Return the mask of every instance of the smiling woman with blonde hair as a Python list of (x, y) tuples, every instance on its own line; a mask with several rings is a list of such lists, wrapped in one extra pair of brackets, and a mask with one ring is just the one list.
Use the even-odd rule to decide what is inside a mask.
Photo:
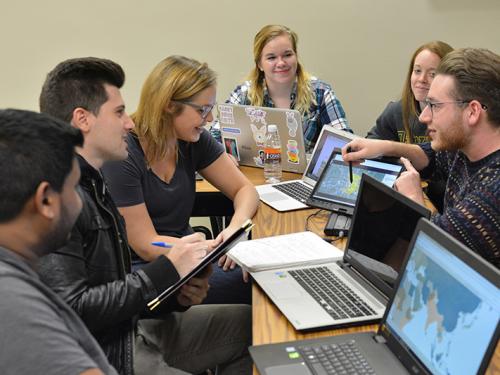
[(451, 46), (444, 42), (440, 41), (432, 41), (419, 46), (415, 51), (412, 56), (403, 88), (400, 101), (390, 102), (377, 120), (375, 125), (368, 133), (367, 138), (383, 139), (409, 143), (421, 143), (430, 140), (426, 135), (426, 125), (418, 121), (418, 117), (425, 103), (424, 101), (439, 64), (444, 56), (453, 50)]
[[(250, 73), (247, 81), (237, 87), (231, 94), (227, 102), (235, 104), (292, 109), (298, 110), (302, 116), (302, 122), (306, 152), (312, 152), (323, 125), (331, 125), (336, 128), (350, 131), (343, 109), (331, 86), (308, 73), (299, 61), (297, 49), (298, 37), (296, 33), (284, 25), (266, 25), (256, 34), (254, 39), (253, 50), (255, 66)], [(220, 141), (220, 131), (216, 122), (210, 132)]]
[[(160, 62), (152, 71), (144, 83), (137, 111), (131, 116), (135, 123), (135, 128), (127, 138), (129, 155), (125, 161), (106, 165), (104, 170), (113, 197), (126, 222), (129, 241), (138, 258), (136, 264), (152, 260), (160, 254), (162, 249), (153, 246), (151, 242), (165, 242), (173, 244), (179, 241), (196, 241), (200, 238), (193, 234), (189, 221), (195, 198), (195, 171), (199, 173), (233, 201), (234, 213), (230, 225), (213, 241), (207, 241), (207, 247), (213, 247), (237, 229), (245, 221), (253, 216), (258, 206), (258, 196), (254, 186), (231, 161), (220, 144), (216, 142), (204, 128), (207, 121), (213, 121), (212, 109), (215, 104), (216, 92), (216, 75), (206, 64), (181, 56), (170, 56)], [(241, 286), (241, 272), (233, 270), (236, 265), (226, 258), (224, 268), (228, 273), (222, 275), (217, 267), (208, 297), (210, 302), (236, 303), (250, 301), (250, 290), (247, 285)], [(235, 287), (237, 281), (242, 288)], [(219, 288), (218, 280), (223, 280)]]
[[(425, 101), (431, 84), (441, 61), (447, 54), (453, 50), (451, 46), (441, 41), (431, 41), (418, 47), (412, 55), (400, 100), (389, 103), (383, 112), (376, 120), (376, 125), (367, 133), (367, 138), (380, 139), (408, 143), (421, 143), (429, 141), (426, 125), (419, 121), (418, 117), (425, 106)], [(443, 209), (443, 201), (446, 182), (446, 176), (436, 177), (428, 183), (427, 193), (428, 196), (439, 211)]]

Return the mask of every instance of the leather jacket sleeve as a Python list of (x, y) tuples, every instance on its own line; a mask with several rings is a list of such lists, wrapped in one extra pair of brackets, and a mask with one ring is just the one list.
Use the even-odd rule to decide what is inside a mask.
[[(146, 310), (147, 303), (168, 287), (178, 280), (179, 276), (173, 265), (166, 257), (162, 256), (139, 271), (131, 273), (122, 270), (117, 259), (117, 252), (124, 251), (108, 238), (111, 232), (100, 223), (96, 223), (90, 213), (91, 209), (84, 203), (84, 207), (72, 231), (68, 243), (56, 252), (43, 257), (39, 263), (39, 272), (43, 280), (54, 290), (76, 311), (92, 332), (107, 330), (123, 321), (135, 318)], [(176, 304), (176, 298), (173, 298), (158, 311), (164, 313), (168, 310), (179, 309), (180, 305)]]

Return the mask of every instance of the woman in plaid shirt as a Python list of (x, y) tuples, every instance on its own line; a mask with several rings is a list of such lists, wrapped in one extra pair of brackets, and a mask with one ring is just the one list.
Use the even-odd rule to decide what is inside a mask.
[[(256, 35), (254, 39), (254, 56), (255, 66), (250, 73), (247, 81), (237, 87), (231, 94), (227, 102), (235, 104), (294, 109), (299, 111), (303, 117), (303, 127), (306, 152), (312, 152), (323, 125), (329, 125), (352, 132), (348, 125), (343, 108), (334, 93), (330, 85), (310, 75), (298, 60), (297, 51), (298, 35), (286, 26), (278, 25), (266, 25)], [(211, 132), (216, 139), (221, 140), (218, 123), (214, 123)]]

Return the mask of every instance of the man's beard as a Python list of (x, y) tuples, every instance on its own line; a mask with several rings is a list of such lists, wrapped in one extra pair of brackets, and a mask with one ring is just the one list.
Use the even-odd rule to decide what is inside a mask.
[(58, 249), (65, 245), (68, 241), (70, 237), (70, 233), (75, 223), (78, 216), (72, 217), (64, 205), (61, 209), (61, 214), (58, 222), (56, 227), (51, 231), (45, 235), (41, 242), (43, 244), (40, 248), (40, 256), (53, 252)]
[(467, 142), (467, 137), (463, 128), (458, 121), (448, 128), (446, 132), (440, 132), (439, 137), (439, 144), (433, 143), (433, 149), (437, 151), (455, 151), (460, 150), (464, 148)]

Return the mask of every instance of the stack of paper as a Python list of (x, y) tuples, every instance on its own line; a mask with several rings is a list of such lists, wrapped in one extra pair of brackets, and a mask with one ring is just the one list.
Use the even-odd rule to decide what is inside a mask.
[(297, 233), (270, 237), (254, 240), (240, 242), (227, 254), (244, 269), (251, 272), (255, 272), (298, 265), (303, 265), (318, 264), (341, 259), (343, 256), (343, 251), (325, 241), (317, 235), (311, 232), (306, 231)]

